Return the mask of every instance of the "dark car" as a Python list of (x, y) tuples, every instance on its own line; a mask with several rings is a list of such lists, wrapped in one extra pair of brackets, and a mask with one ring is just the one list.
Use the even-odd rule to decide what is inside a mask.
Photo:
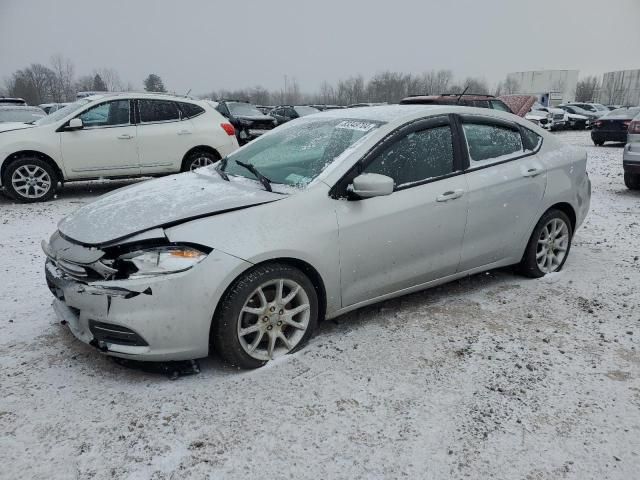
[(9, 105), (17, 105), (26, 106), (27, 104), (25, 100), (21, 98), (16, 98), (0, 96), (0, 106)]
[(37, 107), (18, 105), (0, 104), (0, 123), (10, 122), (31, 123), (46, 116), (46, 113), (41, 108)]
[(269, 114), (269, 115), (275, 119), (278, 125), (280, 125), (294, 119), (320, 112), (318, 109), (310, 106), (302, 106), (283, 105), (275, 107)]
[(308, 106), (315, 108), (320, 111), (342, 109), (346, 108), (345, 106), (337, 105), (317, 104), (312, 104)]
[(414, 104), (437, 105), (455, 105), (494, 109), (512, 113), (516, 113), (501, 99), (491, 95), (477, 94), (442, 94), (440, 95), (412, 95), (401, 100), (399, 104)]
[(242, 145), (256, 138), (272, 129), (276, 126), (276, 122), (273, 117), (264, 114), (252, 104), (237, 100), (218, 100), (215, 109), (228, 119), (230, 123), (234, 126), (239, 144)]
[(630, 124), (634, 117), (640, 114), (640, 107), (630, 107), (613, 110), (594, 122), (591, 134), (592, 140), (596, 146), (600, 146), (609, 141), (626, 143), (628, 130)]
[(274, 106), (258, 105), (256, 105), (256, 107), (259, 111), (265, 115), (268, 115), (271, 110), (273, 110)]

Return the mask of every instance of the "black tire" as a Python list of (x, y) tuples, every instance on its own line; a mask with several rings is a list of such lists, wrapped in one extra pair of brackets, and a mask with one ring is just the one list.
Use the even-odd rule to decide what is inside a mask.
[[(17, 201), (25, 203), (41, 202), (50, 200), (54, 195), (60, 180), (56, 171), (48, 162), (36, 157), (22, 157), (10, 163), (7, 167), (4, 173), (2, 182), (6, 192), (12, 198)], [(29, 180), (36, 181), (38, 177), (43, 180), (31, 187), (25, 184), (26, 190), (23, 191), (20, 183), (17, 190), (13, 182), (14, 175), (20, 175), (24, 176), (26, 170), (33, 170), (36, 174)], [(47, 188), (43, 193), (39, 189), (44, 188), (45, 182), (49, 183)]]
[(594, 145), (597, 146), (603, 146), (605, 142), (600, 140), (599, 141), (595, 141), (594, 139)]
[(632, 173), (626, 172), (624, 174), (624, 182), (627, 188), (631, 190), (639, 190), (640, 188), (640, 174), (636, 173)]
[(519, 270), (524, 275), (533, 278), (539, 278), (544, 276), (547, 272), (542, 271), (537, 263), (538, 243), (543, 230), (552, 220), (557, 219), (562, 220), (566, 225), (568, 233), (568, 241), (564, 257), (559, 265), (554, 271), (556, 272), (561, 270), (569, 255), (573, 233), (572, 225), (568, 216), (562, 211), (555, 209), (549, 210), (541, 217), (533, 231), (528, 243), (524, 254), (519, 266)]
[[(282, 263), (273, 263), (260, 265), (241, 275), (231, 286), (220, 303), (214, 317), (211, 332), (211, 343), (214, 349), (227, 364), (244, 369), (252, 369), (262, 367), (269, 359), (256, 358), (248, 353), (241, 343), (238, 322), (243, 321), (240, 317), (246, 302), (250, 300), (257, 288), (272, 280), (285, 279), (296, 283), (304, 290), (309, 302), (309, 311), (307, 327), (295, 345), (288, 353), (292, 353), (302, 348), (313, 334), (318, 322), (318, 296), (316, 288), (306, 275), (297, 268)], [(282, 328), (286, 335), (285, 328), (292, 328), (288, 333), (296, 332), (295, 328), (286, 326), (277, 327), (260, 314), (254, 317), (258, 320), (244, 325), (250, 327), (259, 325), (261, 321), (267, 322), (262, 327)], [(257, 340), (258, 347), (270, 339), (268, 332), (263, 331), (260, 337), (265, 340), (257, 339), (259, 332), (245, 343), (252, 343)], [(275, 311), (273, 317), (277, 319)]]
[(188, 171), (205, 166), (209, 164), (212, 164), (220, 160), (220, 156), (216, 153), (201, 150), (197, 150), (188, 154), (183, 161), (182, 170), (183, 172)]

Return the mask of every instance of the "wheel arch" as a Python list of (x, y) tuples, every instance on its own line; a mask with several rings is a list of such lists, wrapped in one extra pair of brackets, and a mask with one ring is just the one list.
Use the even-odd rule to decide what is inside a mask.
[(189, 149), (183, 157), (181, 164), (181, 171), (185, 171), (186, 162), (190, 155), (198, 151), (205, 152), (215, 155), (218, 160), (222, 158), (219, 152), (214, 148), (208, 145), (199, 145)]
[(64, 176), (63, 172), (57, 163), (49, 156), (37, 150), (21, 150), (11, 154), (4, 159), (0, 168), (0, 180), (4, 178), (5, 173), (10, 164), (21, 158), (30, 157), (35, 157), (49, 164), (53, 168), (57, 175), (60, 182), (64, 182)]
[(566, 202), (559, 202), (549, 207), (542, 215), (546, 214), (549, 210), (556, 209), (561, 211), (567, 215), (570, 219), (571, 223), (572, 232), (575, 232), (576, 223), (577, 221), (577, 217), (576, 212), (572, 205)]
[(309, 279), (315, 287), (318, 297), (318, 322), (321, 322), (325, 317), (327, 306), (327, 297), (325, 283), (317, 269), (307, 262), (298, 258), (288, 257), (274, 257), (251, 265), (246, 269), (236, 275), (229, 283), (220, 297), (215, 307), (211, 322), (209, 334), (210, 341), (213, 330), (214, 324), (223, 300), (239, 278), (256, 268), (268, 264), (284, 264), (296, 268), (304, 273)]

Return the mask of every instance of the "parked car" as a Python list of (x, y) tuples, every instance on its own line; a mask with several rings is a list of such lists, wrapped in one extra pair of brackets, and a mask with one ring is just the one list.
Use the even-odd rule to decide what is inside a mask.
[(539, 277), (562, 269), (569, 253), (573, 234), (583, 221), (591, 203), (585, 151), (566, 145), (524, 119), (500, 111), (464, 107), (395, 105), (326, 112), (291, 121), (231, 154), (215, 167), (145, 182), (110, 193), (63, 219), (49, 241), (44, 241), (47, 283), (56, 299), (53, 306), (77, 338), (109, 355), (138, 360), (178, 360), (200, 358), (215, 350), (228, 364), (255, 369), (271, 359), (302, 348), (320, 321), (361, 307), (498, 267), (515, 264), (528, 276)]
[[(568, 119), (568, 123), (567, 127), (571, 129), (576, 129), (578, 130), (583, 129), (590, 128), (591, 122), (592, 119), (596, 119), (598, 117), (577, 107), (566, 105), (560, 105), (556, 107), (565, 111), (567, 115)], [(577, 113), (580, 111), (581, 113)]]
[(627, 143), (624, 150), (623, 157), (623, 161), (624, 179), (626, 186), (630, 189), (636, 190), (640, 189), (640, 113), (630, 122), (628, 129)]
[(283, 105), (275, 107), (275, 108), (268, 114), (275, 119), (278, 125), (280, 125), (294, 119), (319, 112), (319, 110), (313, 107), (307, 106), (300, 106)]
[(594, 114), (599, 118), (605, 115), (611, 111), (608, 108), (601, 104), (595, 103), (570, 102), (569, 105), (576, 106)]
[(41, 108), (37, 107), (5, 104), (5, 105), (0, 104), (0, 123), (14, 122), (30, 124), (47, 115)]
[(46, 114), (50, 114), (65, 107), (71, 103), (66, 102), (68, 103), (50, 103), (40, 104), (39, 106)]
[(524, 118), (529, 121), (549, 131), (553, 121), (552, 114), (548, 112), (537, 110), (532, 110), (526, 114)]
[(347, 108), (356, 108), (363, 107), (378, 106), (387, 105), (387, 103), (385, 102), (374, 103), (370, 102), (365, 102), (361, 103), (356, 103), (348, 105)]
[(212, 103), (218, 112), (228, 119), (230, 123), (234, 126), (239, 144), (243, 145), (267, 132), (272, 129), (277, 125), (276, 121), (270, 116), (264, 114), (253, 105), (247, 102), (236, 100), (220, 100)]
[(0, 106), (11, 105), (20, 105), (25, 106), (28, 104), (27, 103), (24, 99), (20, 98), (10, 97), (0, 96)]
[(53, 196), (60, 182), (98, 178), (128, 177), (158, 175), (189, 170), (215, 162), (238, 147), (233, 126), (207, 103), (161, 94), (113, 94), (86, 97), (31, 124), (19, 123), (0, 124), (0, 176), (5, 192), (14, 199), (25, 202), (45, 201)]
[(550, 121), (548, 124), (550, 131), (565, 129), (568, 125), (569, 121), (567, 112), (562, 109), (552, 107), (548, 107), (538, 104), (534, 104), (533, 110), (549, 113), (551, 116)]
[(273, 110), (274, 106), (269, 106), (257, 105), (256, 107), (259, 111), (265, 115), (268, 115), (271, 110)]
[(611, 111), (607, 114), (594, 122), (591, 132), (591, 136), (592, 140), (596, 146), (602, 146), (606, 141), (621, 142), (627, 142), (627, 137), (628, 129), (634, 117), (640, 113), (640, 107), (633, 107), (629, 108), (623, 108)]
[(347, 107), (337, 105), (317, 104), (313, 104), (308, 106), (315, 108), (320, 111), (331, 110), (343, 109)]
[(452, 105), (469, 106), (494, 109), (511, 113), (513, 112), (502, 100), (491, 95), (477, 94), (442, 94), (440, 95), (412, 95), (401, 100), (399, 103), (405, 105), (411, 104), (432, 105)]

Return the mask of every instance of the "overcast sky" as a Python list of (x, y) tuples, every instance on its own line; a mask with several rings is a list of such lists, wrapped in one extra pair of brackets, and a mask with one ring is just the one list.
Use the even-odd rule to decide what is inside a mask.
[(366, 0), (269, 0), (213, 0), (135, 1), (115, 0), (0, 0), (0, 80), (31, 63), (48, 63), (52, 55), (61, 54), (74, 62), (77, 75), (91, 73), (94, 68), (115, 67), (124, 82), (130, 81), (139, 89), (147, 73), (159, 73), (168, 89), (183, 93), (190, 89), (195, 93), (262, 85), (270, 89), (281, 88), (285, 75), (296, 78), (303, 92), (315, 91), (323, 80), (333, 81), (360, 73), (367, 78), (378, 71), (389, 70), (418, 73), (432, 69), (451, 69), (457, 78), (471, 75), (484, 77), (491, 85), (503, 78), (507, 72), (542, 69), (579, 69), (581, 76), (613, 70), (640, 68), (640, 0)]

